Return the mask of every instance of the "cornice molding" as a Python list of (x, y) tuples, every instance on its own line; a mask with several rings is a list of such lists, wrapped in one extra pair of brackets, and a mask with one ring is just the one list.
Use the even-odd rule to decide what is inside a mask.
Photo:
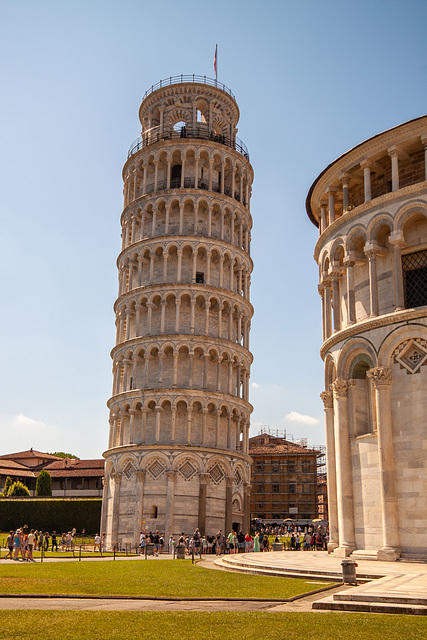
[(167, 398), (188, 398), (194, 400), (201, 401), (202, 405), (210, 402), (208, 401), (216, 400), (220, 403), (239, 406), (244, 409), (250, 414), (253, 412), (253, 406), (249, 402), (231, 395), (216, 391), (204, 389), (164, 388), (155, 388), (153, 389), (136, 389), (120, 393), (109, 398), (107, 402), (107, 407), (110, 408), (115, 403), (124, 401), (129, 402), (133, 400), (141, 402), (148, 398), (152, 398), (158, 404), (159, 400)]
[(363, 321), (351, 326), (336, 333), (325, 341), (321, 347), (320, 354), (323, 361), (329, 350), (336, 345), (353, 337), (357, 337), (377, 328), (393, 325), (409, 324), (411, 320), (427, 318), (427, 307), (424, 306), (418, 310), (405, 310)]
[(220, 456), (228, 458), (232, 460), (239, 460), (251, 464), (252, 460), (251, 456), (240, 451), (231, 451), (227, 449), (205, 447), (192, 445), (154, 445), (156, 444), (144, 445), (130, 444), (128, 445), (123, 445), (106, 450), (102, 455), (107, 460), (110, 456), (125, 455), (132, 453), (143, 453), (158, 452), (166, 455), (180, 453), (199, 453), (203, 455), (210, 454), (214, 457)]

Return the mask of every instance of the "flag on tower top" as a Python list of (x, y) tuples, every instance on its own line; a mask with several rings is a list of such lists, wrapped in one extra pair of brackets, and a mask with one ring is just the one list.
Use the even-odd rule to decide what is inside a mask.
[(216, 44), (214, 59), (214, 64), (215, 78), (217, 81), (217, 48), (218, 48)]

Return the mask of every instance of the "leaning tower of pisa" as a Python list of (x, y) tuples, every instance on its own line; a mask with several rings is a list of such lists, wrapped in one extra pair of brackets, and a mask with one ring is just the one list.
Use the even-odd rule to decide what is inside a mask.
[(201, 534), (249, 526), (250, 458), (248, 454), (249, 419), (252, 408), (249, 402), (249, 379), (252, 356), (249, 350), (250, 323), (253, 312), (249, 297), (252, 262), (250, 257), (251, 221), (250, 201), (253, 172), (246, 147), (236, 136), (239, 108), (229, 88), (207, 77), (179, 76), (159, 82), (145, 93), (138, 113), (143, 131), (130, 150), (123, 169), (124, 207), (121, 217), (122, 245), (118, 258), (119, 290), (114, 307), (116, 319), (116, 342), (111, 354), (113, 363), (113, 392), (109, 400), (110, 422), (108, 450), (103, 454), (106, 458), (101, 529), (106, 532), (108, 547), (137, 542), (141, 528), (161, 532), (167, 536), (200, 528)]

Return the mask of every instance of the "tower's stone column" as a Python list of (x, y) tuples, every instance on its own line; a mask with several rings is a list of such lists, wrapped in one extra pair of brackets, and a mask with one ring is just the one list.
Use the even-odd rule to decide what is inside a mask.
[(375, 398), (378, 434), (378, 444), (381, 498), (382, 508), (383, 542), (383, 548), (377, 551), (378, 560), (397, 560), (401, 553), (399, 537), (399, 524), (394, 461), (394, 455), (390, 389), (392, 379), (391, 370), (385, 367), (378, 367), (370, 370), (367, 374), (368, 378), (372, 380), (375, 390)]
[(353, 488), (351, 459), (348, 424), (348, 382), (344, 380), (337, 380), (332, 384), (334, 403), (334, 427), (337, 480), (337, 507), (339, 527), (339, 546), (335, 553), (346, 558), (355, 548), (354, 514), (353, 509)]
[(335, 444), (334, 422), (333, 399), (333, 394), (330, 392), (324, 392), (320, 394), (324, 404), (325, 418), (326, 442), (326, 457), (327, 479), (328, 510), (329, 518), (329, 532), (328, 553), (334, 551), (339, 545), (338, 522), (337, 495), (336, 449)]

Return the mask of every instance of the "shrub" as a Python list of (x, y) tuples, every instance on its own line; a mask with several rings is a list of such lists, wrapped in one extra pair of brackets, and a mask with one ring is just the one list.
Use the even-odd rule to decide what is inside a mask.
[(36, 485), (36, 496), (52, 496), (51, 479), (49, 472), (44, 469), (40, 471), (40, 472), (37, 478)]
[(11, 487), (13, 483), (11, 477), (7, 475), (3, 491), (3, 495), (6, 496), (7, 496)]
[(18, 481), (15, 481), (11, 486), (8, 492), (8, 497), (29, 496), (30, 494), (29, 490), (28, 489), (22, 482)]

